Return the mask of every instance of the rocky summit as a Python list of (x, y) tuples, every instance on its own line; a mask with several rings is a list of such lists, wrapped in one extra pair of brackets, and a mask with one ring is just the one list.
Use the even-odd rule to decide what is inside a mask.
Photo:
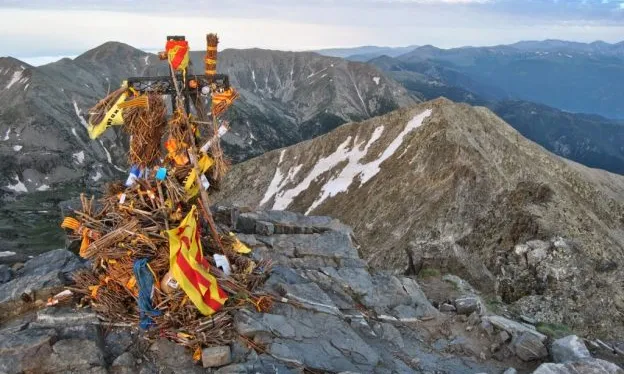
[(402, 275), (452, 273), (467, 280), (484, 295), (487, 304), (508, 309), (519, 316), (523, 315), (537, 323), (561, 325), (590, 337), (623, 337), (624, 290), (622, 283), (624, 252), (624, 177), (582, 166), (554, 155), (522, 136), (488, 109), (438, 99), (358, 123), (351, 123), (310, 141), (272, 152), (235, 166), (222, 187), (218, 200), (236, 205), (334, 216), (352, 226), (362, 254), (368, 265)]
[[(270, 312), (259, 313), (251, 309), (233, 309), (234, 328), (239, 337), (227, 345), (205, 348), (201, 353), (201, 362), (194, 362), (192, 353), (164, 338), (146, 340), (136, 326), (103, 323), (89, 308), (78, 308), (69, 303), (46, 307), (45, 300), (71, 283), (71, 274), (85, 264), (75, 255), (65, 250), (53, 251), (34, 258), (10, 271), (0, 286), (0, 373), (269, 373), (339, 372), (366, 373), (570, 373), (588, 372), (609, 374), (624, 373), (617, 365), (605, 360), (607, 353), (586, 346), (576, 335), (553, 341), (524, 323), (486, 312), (477, 294), (467, 293), (451, 302), (458, 312), (441, 312), (433, 306), (414, 277), (373, 270), (360, 258), (351, 228), (330, 217), (309, 216), (283, 211), (242, 212), (235, 208), (215, 207), (215, 217), (238, 232), (237, 236), (252, 248), (253, 257), (273, 260), (273, 269), (263, 288), (276, 299)], [(454, 276), (458, 290), (470, 290), (469, 284)], [(611, 353), (610, 360), (618, 358)]]

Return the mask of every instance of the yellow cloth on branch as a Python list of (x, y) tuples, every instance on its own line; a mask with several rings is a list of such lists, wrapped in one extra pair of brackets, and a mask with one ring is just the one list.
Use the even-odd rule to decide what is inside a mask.
[(202, 314), (211, 315), (220, 309), (228, 298), (226, 293), (218, 286), (216, 278), (209, 271), (210, 265), (203, 256), (196, 216), (196, 206), (194, 205), (178, 227), (167, 231), (169, 239), (170, 251), (170, 271), (176, 281), (189, 298)]
[(124, 123), (122, 112), (122, 109), (119, 105), (125, 101), (127, 97), (127, 93), (123, 93), (105, 115), (103, 120), (96, 124), (89, 122), (88, 127), (88, 132), (91, 139), (95, 139), (104, 133), (109, 126), (118, 125), (123, 125)]

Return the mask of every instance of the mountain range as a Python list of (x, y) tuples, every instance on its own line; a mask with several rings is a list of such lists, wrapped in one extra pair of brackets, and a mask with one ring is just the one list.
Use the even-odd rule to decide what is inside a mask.
[[(0, 94), (0, 152), (3, 156), (0, 184), (18, 192), (43, 190), (63, 182), (96, 180), (126, 168), (124, 139), (119, 130), (109, 132), (100, 140), (91, 143), (86, 135), (86, 111), (108, 92), (117, 88), (126, 77), (166, 74), (166, 66), (156, 56), (120, 43), (110, 42), (72, 59), (66, 59), (39, 67), (33, 67), (11, 58), (0, 59), (0, 85), (4, 87)], [(233, 131), (225, 139), (230, 156), (237, 161), (326, 132), (347, 121), (369, 118), (415, 102), (404, 88), (369, 65), (311, 54), (256, 50), (227, 50), (220, 53), (220, 70), (230, 74), (232, 83), (242, 94), (230, 116)], [(197, 52), (191, 55), (197, 67), (203, 62), (203, 53)]]
[[(428, 47), (387, 50), (382, 47), (365, 47), (361, 49), (333, 53), (389, 53), (397, 57), (380, 56), (365, 64), (308, 52), (286, 52), (255, 49), (220, 51), (219, 70), (230, 75), (232, 83), (242, 95), (227, 115), (233, 129), (223, 139), (225, 151), (236, 163), (269, 151), (321, 135), (346, 122), (363, 120), (422, 101), (444, 96), (456, 101), (488, 106), (524, 135), (560, 155), (593, 167), (624, 173), (623, 123), (597, 116), (571, 113), (541, 104), (513, 99), (489, 80), (471, 76), (452, 64), (436, 59), (421, 59), (416, 62), (404, 62), (410, 56), (427, 55), (427, 51), (434, 55), (461, 55), (462, 51), (447, 52)], [(36, 68), (13, 58), (0, 58), (0, 200), (0, 236), (8, 239), (1, 249), (24, 248), (36, 242), (45, 247), (61, 243), (60, 230), (50, 243), (48, 236), (57, 215), (56, 205), (74, 191), (96, 191), (105, 181), (123, 176), (127, 169), (126, 160), (127, 139), (120, 127), (109, 131), (97, 141), (89, 140), (85, 127), (87, 110), (128, 76), (167, 75), (166, 66), (154, 55), (117, 42), (108, 42), (73, 59), (66, 59)], [(618, 58), (620, 45), (597, 43), (588, 45), (550, 41), (521, 43), (515, 47), (495, 47), (501, 50), (537, 50), (552, 53), (573, 48), (587, 54), (601, 52), (601, 57)], [(191, 52), (194, 69), (202, 71), (204, 52)], [(12, 229), (16, 223), (28, 229), (17, 232)], [(15, 198), (26, 192), (34, 195), (28, 198)], [(469, 54), (475, 54), (475, 48), (468, 48)]]
[(453, 103), (445, 99), (438, 99), (357, 123), (346, 124), (327, 134), (235, 165), (215, 198), (220, 203), (264, 209), (291, 210), (313, 215), (331, 215), (353, 226), (363, 256), (371, 267), (403, 274), (417, 274), (428, 269), (459, 275), (481, 290), (491, 303), (503, 302), (518, 313), (552, 323), (560, 323), (586, 333), (619, 336), (624, 333), (619, 322), (624, 311), (624, 294), (622, 284), (624, 253), (624, 177), (584, 166), (557, 156), (524, 137), (487, 108)]
[(344, 58), (348, 60), (364, 62), (374, 58), (379, 57), (384, 55), (394, 57), (407, 53), (417, 48), (419, 46), (411, 45), (413, 46), (399, 47), (366, 46), (345, 48), (335, 48), (323, 49), (312, 51), (319, 54), (327, 56)]
[[(622, 56), (624, 53), (624, 41), (617, 43), (609, 43), (602, 41), (598, 41), (587, 43), (569, 41), (554, 39), (540, 40), (533, 40), (522, 41), (507, 45), (501, 45), (485, 47), (473, 47), (467, 46), (455, 49), (485, 48), (486, 49), (511, 47), (518, 50), (548, 52), (581, 52), (598, 54)], [(362, 46), (358, 47), (336, 48), (332, 48), (315, 50), (318, 54), (360, 61), (361, 56), (366, 56), (370, 59), (383, 56), (396, 57), (411, 52), (420, 46), (412, 45), (410, 46), (398, 47)]]
[[(398, 81), (419, 98), (428, 100), (443, 96), (455, 101), (487, 106), (527, 137), (559, 155), (582, 163), (586, 165), (620, 173), (624, 171), (624, 128), (621, 120), (608, 119), (599, 115), (589, 115), (562, 110), (569, 104), (575, 101), (590, 103), (594, 100), (611, 101), (610, 114), (624, 110), (618, 97), (624, 96), (624, 85), (608, 90), (602, 84), (607, 80), (614, 82), (624, 78), (622, 44), (593, 43), (589, 44), (554, 41), (539, 42), (523, 42), (512, 45), (487, 48), (465, 48), (450, 50), (442, 50), (429, 46), (416, 49), (408, 54), (394, 58), (382, 56), (369, 61)], [(557, 70), (558, 74), (545, 85), (543, 80), (538, 84), (527, 83), (531, 92), (530, 101), (517, 99), (523, 95), (512, 94), (492, 76), (483, 72), (484, 59), (501, 72), (501, 79), (510, 80), (518, 79), (530, 82), (541, 79), (541, 75), (551, 75), (547, 70)], [(519, 71), (503, 71), (511, 66), (525, 63), (535, 64), (542, 67), (549, 65), (548, 69), (535, 72), (524, 71), (525, 79), (515, 75)], [(599, 71), (602, 81), (589, 79), (584, 75), (566, 70), (573, 61), (579, 64), (574, 68), (584, 72)], [(565, 105), (549, 105), (551, 99), (566, 101)], [(569, 53), (581, 56), (576, 60), (561, 56)], [(567, 84), (586, 85), (578, 89), (566, 88)], [(617, 61), (613, 66), (617, 71), (608, 69), (609, 61)], [(601, 91), (606, 96), (599, 98), (591, 92)], [(483, 71), (477, 74), (470, 73), (470, 69), (480, 70), (483, 66)], [(593, 59), (592, 66), (584, 64), (589, 59)], [(542, 94), (550, 99), (537, 96)]]
[[(0, 58), (0, 209), (0, 237), (8, 239), (0, 245), (0, 250), (61, 245), (61, 231), (56, 227), (57, 203), (78, 191), (95, 192), (103, 182), (123, 176), (128, 167), (126, 163), (127, 137), (121, 128), (114, 128), (95, 141), (89, 139), (86, 128), (87, 110), (110, 91), (115, 90), (127, 77), (167, 75), (166, 64), (153, 55), (118, 42), (108, 42), (73, 59), (65, 59), (36, 68), (13, 58)], [(384, 75), (374, 66), (316, 54), (255, 50), (226, 50), (219, 53), (219, 70), (229, 74), (232, 83), (242, 95), (228, 114), (232, 129), (223, 139), (225, 151), (235, 162), (324, 133), (348, 121), (365, 119), (417, 102), (401, 85)], [(202, 71), (204, 52), (192, 52), (192, 64)], [(34, 194), (32, 198), (15, 200), (15, 196), (26, 192)], [(25, 230), (14, 231), (16, 224)]]
[(445, 77), (453, 85), (479, 95), (483, 98), (500, 100), (507, 99), (525, 100), (544, 104), (569, 112), (598, 114), (608, 118), (624, 119), (624, 107), (621, 103), (621, 98), (624, 94), (624, 43), (612, 44), (598, 42), (589, 44), (554, 41), (522, 42), (510, 45), (487, 47), (468, 47), (448, 49), (440, 49), (430, 45), (417, 48), (409, 52), (374, 64), (394, 64), (392, 70)]

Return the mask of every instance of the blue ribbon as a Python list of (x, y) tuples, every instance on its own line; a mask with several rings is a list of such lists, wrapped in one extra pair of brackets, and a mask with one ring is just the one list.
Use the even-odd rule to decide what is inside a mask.
[(140, 321), (139, 326), (143, 329), (147, 329), (154, 325), (154, 323), (151, 317), (161, 315), (162, 312), (153, 308), (151, 297), (154, 280), (153, 276), (147, 265), (147, 259), (136, 260), (133, 265), (133, 271), (136, 278), (139, 291), (137, 302), (140, 313)]

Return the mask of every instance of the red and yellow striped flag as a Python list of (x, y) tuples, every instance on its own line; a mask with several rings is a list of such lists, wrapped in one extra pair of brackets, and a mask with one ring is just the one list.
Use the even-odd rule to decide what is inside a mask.
[(168, 40), (165, 47), (168, 58), (169, 61), (174, 70), (185, 70), (189, 62), (189, 46), (187, 41), (177, 40)]
[(170, 269), (174, 278), (189, 298), (203, 315), (211, 315), (220, 309), (227, 299), (227, 295), (218, 285), (214, 276), (209, 273), (210, 264), (203, 256), (196, 217), (196, 205), (191, 210), (177, 228), (168, 230), (170, 249)]

